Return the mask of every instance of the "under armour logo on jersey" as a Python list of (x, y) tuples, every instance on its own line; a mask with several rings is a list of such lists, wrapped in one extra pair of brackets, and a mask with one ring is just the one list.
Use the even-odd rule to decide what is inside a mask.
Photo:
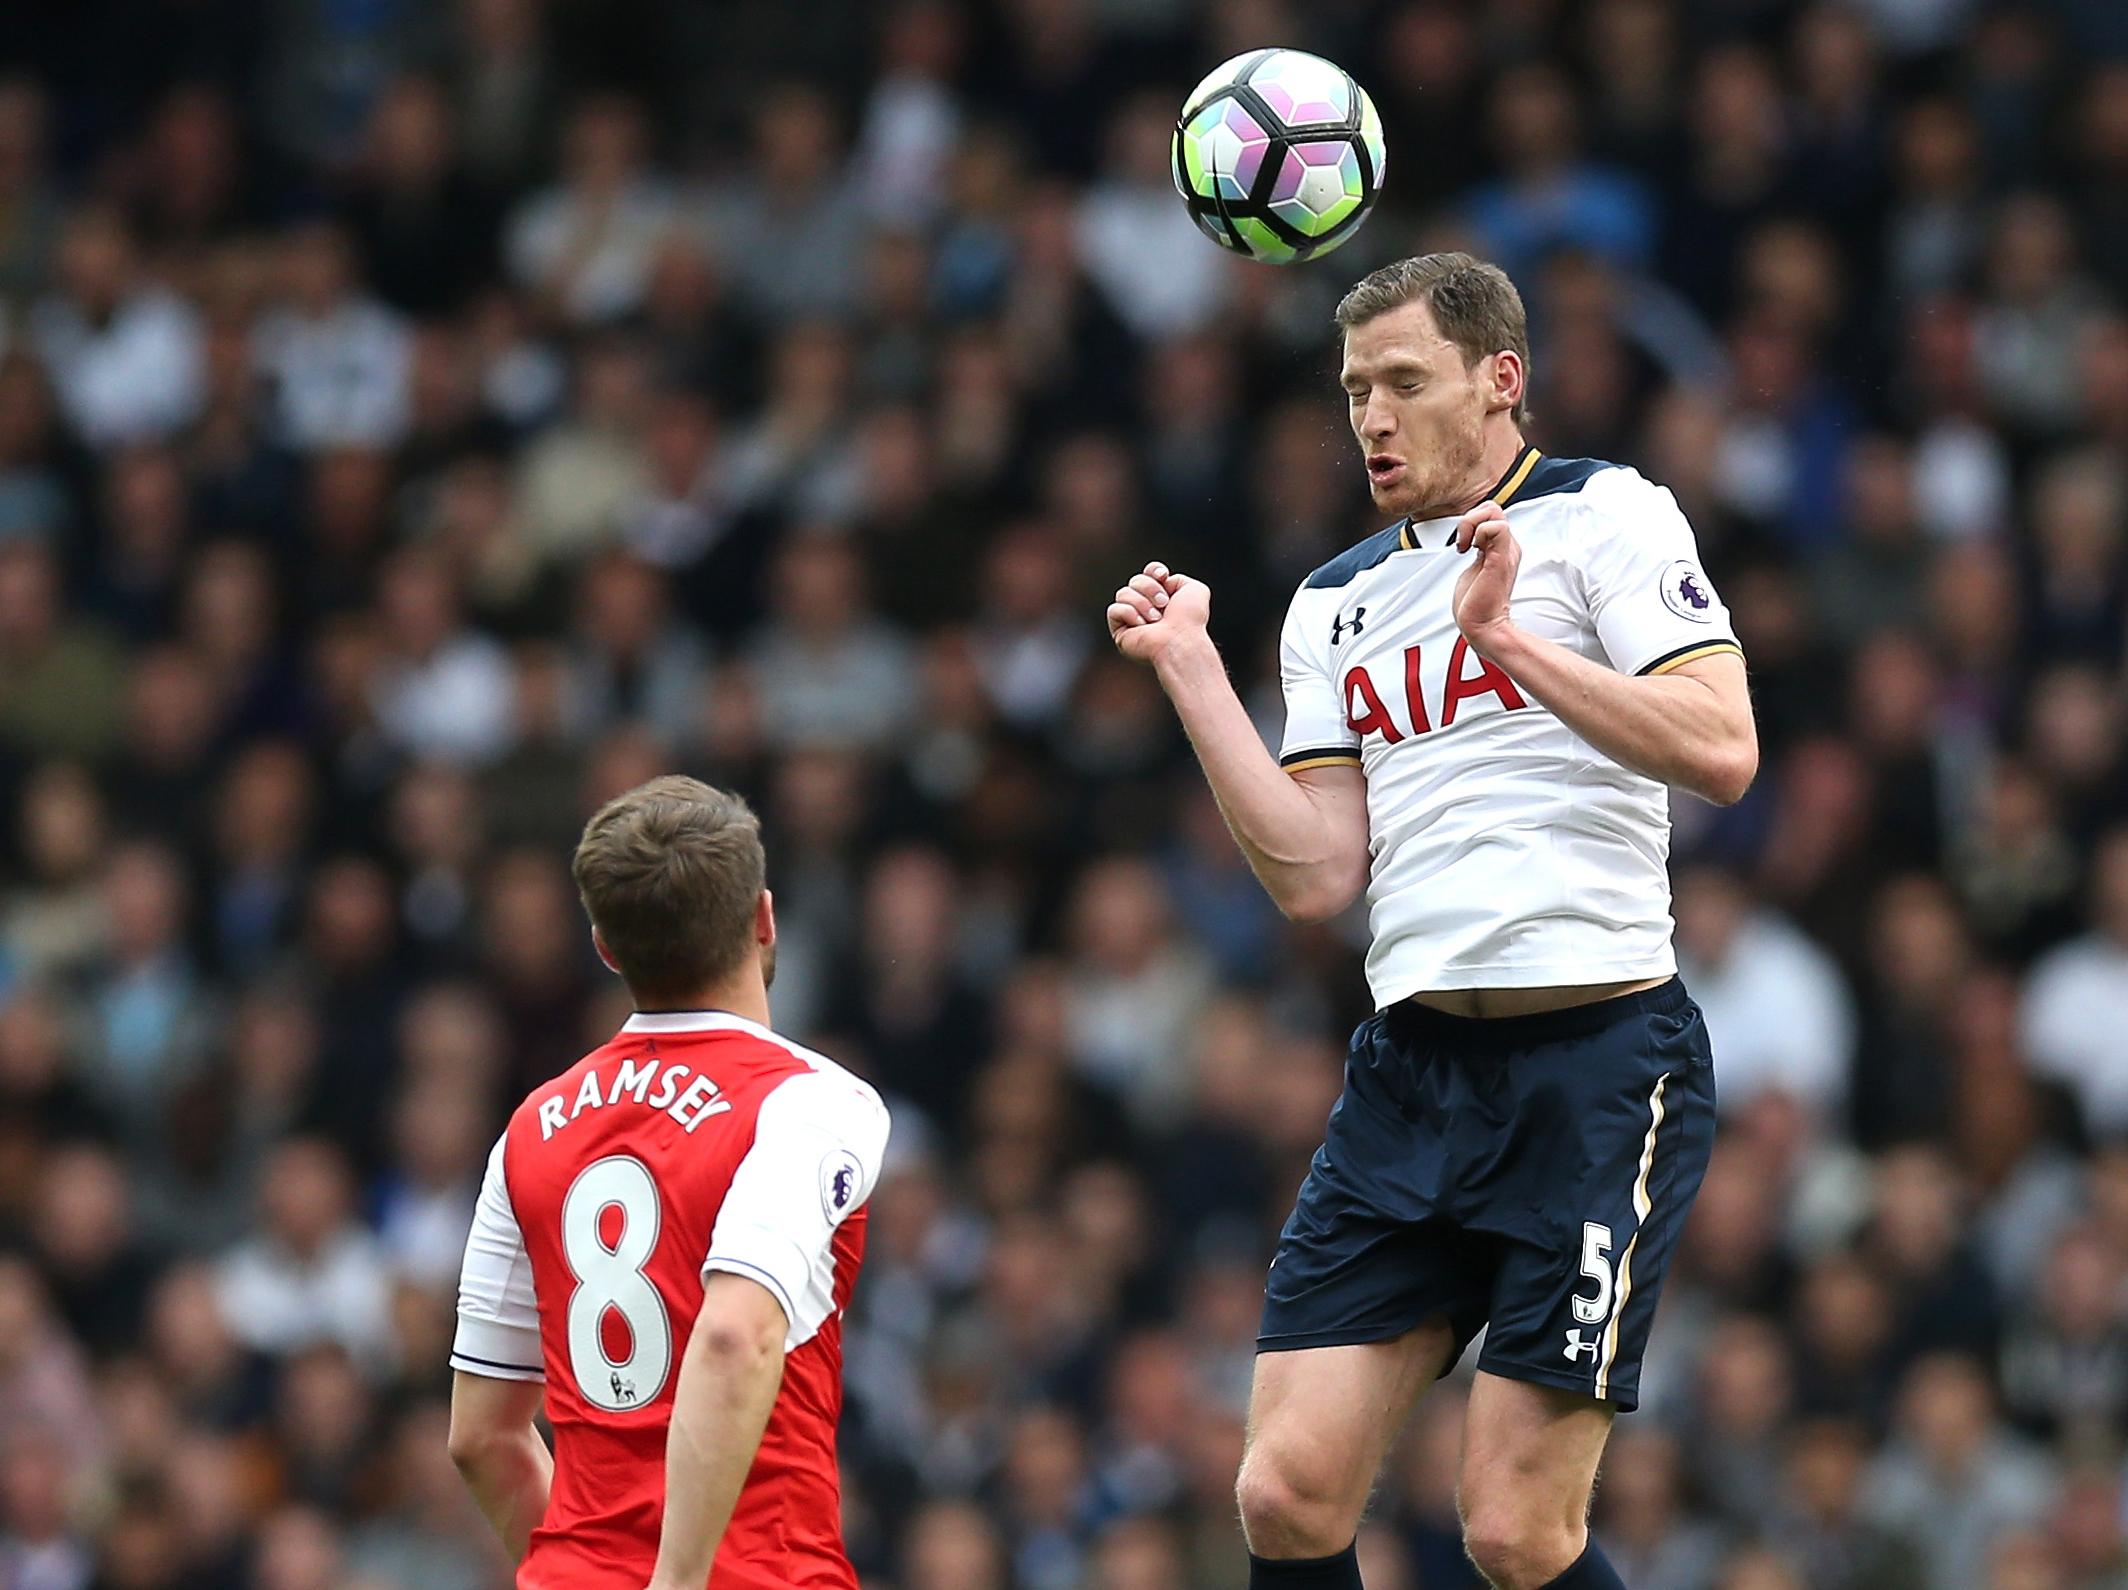
[(616, 1403), (633, 1403), (636, 1399), (636, 1390), (633, 1381), (624, 1379), (619, 1373), (613, 1373), (610, 1377), (609, 1384)]
[(1344, 632), (1348, 628), (1353, 635), (1357, 636), (1362, 632), (1365, 607), (1362, 605), (1355, 607), (1349, 626), (1341, 614), (1334, 616), (1332, 635), (1332, 646), (1340, 644)]
[(1566, 1331), (1566, 1345), (1563, 1350), (1563, 1355), (1570, 1363), (1577, 1362), (1584, 1352), (1591, 1360), (1600, 1355), (1600, 1342), (1592, 1340), (1588, 1341), (1583, 1340), (1583, 1333), (1578, 1327)]
[(832, 1195), (833, 1206), (839, 1209), (845, 1207), (848, 1203), (854, 1189), (855, 1177), (854, 1171), (848, 1166), (838, 1167), (833, 1180)]

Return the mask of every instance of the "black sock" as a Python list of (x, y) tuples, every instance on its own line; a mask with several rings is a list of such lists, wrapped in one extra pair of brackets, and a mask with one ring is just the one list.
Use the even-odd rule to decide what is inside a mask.
[(1544, 1590), (1625, 1590), (1625, 1585), (1591, 1535), (1583, 1554), (1575, 1564), (1548, 1583)]
[(1310, 1559), (1265, 1559), (1250, 1553), (1249, 1590), (1363, 1590), (1358, 1564), (1355, 1542), (1342, 1552), (1329, 1557)]

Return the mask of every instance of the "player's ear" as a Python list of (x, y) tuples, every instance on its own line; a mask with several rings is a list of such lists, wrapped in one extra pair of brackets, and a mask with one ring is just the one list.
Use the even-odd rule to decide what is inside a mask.
[(755, 924), (756, 942), (764, 948), (772, 947), (776, 942), (777, 932), (773, 908), (772, 892), (764, 888), (757, 902)]
[(1525, 391), (1527, 373), (1521, 355), (1511, 349), (1503, 349), (1491, 355), (1492, 375), (1490, 401), (1493, 409), (1511, 411), (1522, 401)]
[(616, 975), (620, 975), (620, 969), (595, 925), (591, 931), (592, 940), (595, 950), (603, 964)]

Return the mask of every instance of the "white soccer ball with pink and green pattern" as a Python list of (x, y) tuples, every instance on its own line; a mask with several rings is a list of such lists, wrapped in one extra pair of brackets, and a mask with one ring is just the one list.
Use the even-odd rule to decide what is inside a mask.
[(1366, 92), (1342, 69), (1321, 57), (1291, 49), (1267, 48), (1234, 57), (1207, 76), (1190, 95), (1173, 136), (1171, 173), (1195, 223), (1214, 241), (1247, 257), (1274, 263), (1295, 263), (1337, 248), (1358, 229), (1380, 192), (1386, 154), (1378, 115)]

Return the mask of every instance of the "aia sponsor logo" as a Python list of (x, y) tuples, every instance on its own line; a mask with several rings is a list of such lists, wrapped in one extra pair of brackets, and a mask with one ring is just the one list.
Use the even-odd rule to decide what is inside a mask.
[(1423, 676), (1423, 648), (1415, 645), (1403, 649), (1403, 723), (1394, 715), (1366, 666), (1356, 665), (1344, 674), (1342, 686), (1348, 726), (1358, 735), (1378, 734), (1387, 745), (1453, 725), (1464, 705), (1480, 697), (1492, 696), (1503, 710), (1518, 710), (1528, 705), (1510, 678), (1495, 665), (1471, 651), (1466, 639), (1459, 636), (1450, 651), (1447, 666), (1436, 683)]

